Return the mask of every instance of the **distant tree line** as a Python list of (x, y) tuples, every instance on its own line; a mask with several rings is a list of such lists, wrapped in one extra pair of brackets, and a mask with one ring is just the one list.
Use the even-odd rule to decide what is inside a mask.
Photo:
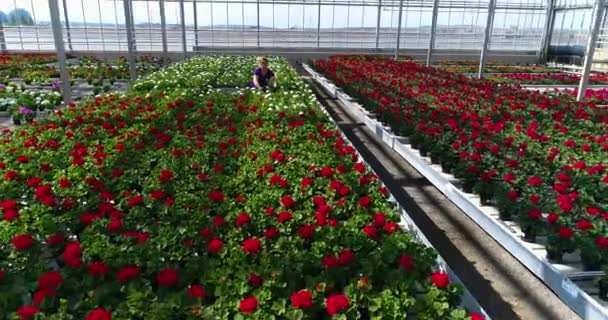
[(34, 25), (34, 21), (30, 13), (26, 9), (18, 8), (13, 10), (6, 14), (0, 10), (0, 23), (4, 25), (11, 26), (15, 26), (24, 25), (29, 26)]

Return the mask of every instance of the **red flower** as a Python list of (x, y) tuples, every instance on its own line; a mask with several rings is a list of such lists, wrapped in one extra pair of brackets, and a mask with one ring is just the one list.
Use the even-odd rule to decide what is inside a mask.
[(107, 230), (111, 232), (117, 232), (121, 230), (122, 230), (123, 226), (122, 221), (121, 219), (114, 219), (110, 221), (107, 226)]
[(401, 267), (408, 271), (410, 271), (414, 269), (414, 265), (413, 260), (410, 256), (401, 256), (399, 259), (399, 263)]
[(165, 198), (166, 197), (166, 193), (162, 190), (155, 190), (150, 193), (150, 198), (151, 198), (155, 200), (161, 200)]
[(135, 266), (128, 266), (126, 267), (125, 267), (118, 271), (117, 278), (120, 282), (127, 282), (131, 280), (140, 275), (141, 272), (139, 267)]
[(292, 218), (292, 217), (291, 213), (287, 212), (282, 212), (277, 216), (277, 220), (279, 223), (283, 223), (291, 220)]
[(205, 238), (210, 238), (212, 235), (213, 234), (211, 229), (209, 228), (204, 228), (199, 231), (200, 235)]
[(364, 164), (360, 162), (356, 162), (353, 167), (355, 171), (359, 172), (360, 174), (364, 174), (366, 172), (366, 168)]
[(249, 254), (254, 255), (258, 253), (261, 249), (261, 242), (259, 239), (255, 238), (251, 238), (246, 240), (245, 240), (242, 245), (242, 249)]
[(4, 176), (4, 180), (8, 181), (17, 180), (19, 178), (19, 174), (17, 172), (13, 171), (8, 171), (10, 172), (6, 172)]
[(4, 220), (10, 222), (18, 218), (19, 218), (20, 214), (19, 213), (16, 209), (5, 209), (4, 212), (3, 216)]
[(483, 316), (476, 313), (471, 313), (470, 316), (470, 320), (484, 320), (485, 318)]
[(332, 168), (325, 166), (320, 171), (320, 175), (325, 178), (329, 178), (333, 176), (334, 173)]
[(1, 283), (5, 275), (5, 274), (1, 269), (0, 271), (0, 283)]
[(511, 183), (515, 181), (516, 177), (513, 173), (507, 173), (503, 176), (503, 180), (508, 183)]
[(374, 214), (373, 218), (374, 224), (376, 227), (381, 227), (385, 225), (386, 223), (386, 217), (384, 213), (380, 212), (375, 214)]
[(313, 237), (315, 231), (315, 227), (314, 226), (309, 224), (305, 224), (299, 228), (298, 232), (301, 237), (305, 239), (309, 239)]
[(235, 220), (235, 224), (239, 227), (241, 227), (245, 225), (250, 223), (250, 216), (246, 213), (242, 213), (238, 215)]
[(214, 227), (220, 227), (225, 222), (225, 218), (222, 216), (215, 216), (212, 223)]
[(377, 234), (378, 236), (377, 230), (375, 226), (365, 226), (363, 229), (363, 231), (368, 237), (373, 238), (377, 237)]
[(55, 289), (62, 283), (63, 279), (59, 271), (49, 271), (40, 276), (38, 280), (38, 286), (41, 288), (46, 288)]
[(327, 268), (332, 268), (337, 266), (338, 264), (338, 259), (333, 255), (329, 255), (322, 260), (323, 265)]
[(249, 296), (249, 297), (242, 299), (239, 306), (240, 311), (244, 313), (251, 314), (256, 310), (258, 306), (258, 302), (256, 298), (252, 296)]
[(306, 290), (302, 290), (293, 294), (290, 299), (291, 299), (292, 305), (295, 308), (299, 309), (303, 309), (308, 308), (312, 306), (312, 296), (310, 292)]
[(334, 294), (329, 296), (326, 300), (326, 306), (328, 314), (333, 316), (334, 315), (340, 312), (347, 310), (349, 306), (349, 300), (347, 296), (342, 294)]
[(102, 276), (108, 273), (109, 269), (108, 268), (103, 262), (99, 261), (93, 261), (95, 262), (91, 262), (88, 266), (88, 270), (87, 271), (89, 275), (94, 276)]
[(529, 186), (540, 186), (542, 183), (542, 178), (538, 176), (534, 176), (529, 178), (528, 183)]
[(608, 238), (602, 236), (598, 236), (595, 241), (596, 244), (599, 248), (603, 250), (608, 249)]
[(249, 281), (252, 285), (256, 286), (260, 286), (262, 285), (264, 280), (263, 277), (258, 275), (254, 273), (249, 273)]
[(310, 186), (315, 181), (310, 177), (304, 177), (301, 182), (301, 186), (304, 188)]
[(558, 236), (564, 239), (568, 239), (570, 238), (574, 235), (574, 231), (568, 227), (564, 226), (563, 226), (558, 229)]
[(223, 202), (225, 198), (224, 194), (221, 191), (217, 190), (213, 190), (215, 191), (211, 191), (208, 197), (210, 198), (208, 199), (214, 202)]
[(160, 183), (164, 183), (170, 181), (172, 178), (173, 180), (173, 174), (170, 170), (164, 169), (160, 171), (159, 178)]
[(215, 238), (211, 240), (208, 245), (208, 250), (211, 254), (215, 254), (219, 252), (220, 252), (223, 247), (223, 242), (219, 238)]
[(264, 231), (264, 237), (270, 239), (278, 236), (280, 232), (279, 231), (279, 230), (273, 227), (269, 228)]
[(542, 212), (538, 209), (530, 209), (528, 213), (528, 217), (533, 220), (537, 220), (537, 219), (541, 218), (542, 214)]
[(63, 258), (67, 265), (71, 267), (80, 267), (82, 264), (81, 258), (82, 250), (79, 242), (72, 242), (68, 244), (67, 244), (64, 250), (63, 254)]
[(284, 207), (289, 208), (293, 207), (295, 204), (296, 203), (294, 199), (290, 196), (285, 196), (281, 198), (281, 203)]
[(599, 214), (601, 213), (601, 209), (594, 207), (590, 207), (586, 209), (586, 212), (589, 214), (594, 216)]
[(586, 220), (580, 220), (576, 222), (576, 227), (580, 230), (590, 230), (594, 228), (593, 224)]
[(509, 191), (507, 195), (508, 199), (512, 201), (516, 201), (520, 196), (518, 192), (516, 191)]
[(447, 274), (443, 272), (439, 271), (433, 273), (430, 277), (431, 280), (437, 288), (441, 289), (446, 288), (449, 284), (449, 278)]
[(21, 234), (23, 235), (15, 235), (12, 239), (12, 240), (14, 246), (17, 251), (23, 251), (28, 249), (32, 247), (34, 240), (31, 236), (26, 234)]
[(371, 200), (369, 196), (363, 196), (359, 201), (359, 205), (363, 208), (368, 208), (370, 206), (371, 202)]
[(346, 196), (350, 193), (351, 189), (351, 188), (347, 186), (345, 186), (341, 187), (338, 191), (338, 195), (339, 194), (342, 196)]
[(391, 234), (399, 230), (399, 225), (395, 222), (389, 222), (384, 226), (384, 230), (389, 234)]
[(34, 293), (32, 299), (35, 305), (41, 305), (46, 297), (49, 296), (54, 296), (55, 294), (56, 293), (54, 289), (46, 288), (42, 288)]
[(352, 250), (348, 249), (344, 250), (343, 250), (339, 253), (338, 260), (338, 264), (343, 266), (351, 264), (354, 260), (354, 254)]
[(140, 205), (144, 203), (143, 198), (142, 196), (134, 196), (128, 200), (128, 206), (133, 206)]
[(204, 290), (202, 286), (198, 284), (192, 284), (187, 289), (189, 296), (195, 299), (199, 299), (204, 300), (206, 295)]
[(29, 319), (35, 315), (40, 312), (39, 308), (34, 306), (23, 306), (19, 308), (18, 308), (16, 312), (19, 317), (24, 320), (25, 320)]
[(165, 268), (158, 273), (157, 278), (157, 284), (160, 286), (173, 286), (177, 285), (178, 281), (178, 272), (174, 269), (169, 268)]
[(327, 221), (327, 215), (322, 213), (316, 213), (315, 216), (316, 223), (318, 226), (322, 226), (326, 225)]
[(111, 320), (112, 318), (111, 312), (101, 308), (97, 308), (89, 313), (86, 317), (85, 320)]
[(559, 215), (558, 215), (554, 213), (549, 213), (547, 217), (547, 219), (548, 223), (552, 225), (556, 223), (559, 219)]

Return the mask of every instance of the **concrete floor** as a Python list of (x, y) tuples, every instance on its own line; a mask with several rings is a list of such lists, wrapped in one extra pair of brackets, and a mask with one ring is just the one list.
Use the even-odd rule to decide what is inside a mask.
[(571, 320), (580, 318), (570, 309), (547, 287), (498, 243), (469, 218), (406, 161), (380, 141), (365, 125), (356, 122), (344, 111), (343, 107), (338, 101), (327, 96), (320, 88), (313, 84), (319, 99), (325, 106), (347, 136), (405, 209), (445, 260), (492, 319)]

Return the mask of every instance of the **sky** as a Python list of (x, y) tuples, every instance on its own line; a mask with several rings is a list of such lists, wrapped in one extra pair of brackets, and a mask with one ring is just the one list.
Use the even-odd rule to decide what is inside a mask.
[[(198, 26), (215, 25), (257, 25), (257, 9), (255, 3), (241, 5), (240, 3), (197, 3)], [(92, 25), (101, 23), (124, 24), (124, 11), (121, 0), (66, 0), (70, 23), (85, 22)], [(283, 28), (317, 28), (317, 6), (287, 5), (276, 5), (260, 4), (260, 26)], [(375, 29), (377, 21), (377, 7), (321, 6), (321, 28), (367, 27)], [(496, 28), (506, 28), (517, 26), (524, 28), (542, 28), (544, 21), (544, 11), (529, 12), (512, 10), (508, 13), (497, 11), (494, 23)], [(485, 26), (486, 14), (477, 10), (441, 9), (438, 16), (438, 25), (472, 25)], [(15, 8), (23, 8), (31, 12), (36, 21), (50, 21), (48, 0), (0, 0), (0, 10), (7, 13)], [(134, 1), (133, 11), (135, 23), (160, 23), (160, 11), (158, 2)], [(403, 26), (408, 28), (431, 25), (431, 9), (403, 8)], [(582, 25), (587, 25), (592, 13), (580, 10), (575, 14), (574, 12), (563, 21), (566, 27), (574, 27), (578, 29)], [(168, 24), (180, 24), (179, 2), (165, 2), (166, 19)], [(397, 27), (398, 13), (396, 9), (384, 8), (381, 21), (381, 27)], [(186, 3), (186, 24), (193, 25), (194, 21), (191, 1)], [(539, 3), (545, 0), (497, 0), (501, 3)], [(60, 0), (60, 12), (64, 12)]]

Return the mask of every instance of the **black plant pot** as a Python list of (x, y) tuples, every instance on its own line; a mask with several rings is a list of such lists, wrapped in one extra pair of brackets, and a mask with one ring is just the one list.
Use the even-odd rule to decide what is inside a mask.
[(547, 259), (555, 263), (561, 263), (563, 260), (563, 251), (558, 249), (547, 247)]
[(582, 266), (584, 271), (596, 271), (601, 270), (601, 259), (596, 258), (598, 257), (583, 255), (582, 253), (581, 258)]
[(511, 221), (512, 219), (512, 214), (510, 210), (506, 209), (500, 209), (499, 212), (499, 218), (504, 221)]
[(17, 119), (13, 118), (13, 124), (16, 125), (21, 125), (21, 119)]
[(430, 156), (431, 160), (431, 163), (434, 164), (440, 164), (441, 162), (441, 160), (439, 156), (433, 153), (432, 152)]
[(464, 179), (462, 186), (462, 191), (464, 191), (466, 193), (471, 193), (473, 192), (473, 188), (475, 184), (473, 181), (465, 180)]
[(535, 242), (536, 240), (536, 230), (532, 227), (527, 227), (522, 231), (524, 231), (524, 235), (523, 240), (527, 242)]
[(428, 150), (425, 148), (421, 146), (421, 148), (419, 150), (421, 156), (426, 157), (428, 154)]
[(490, 192), (480, 192), (480, 199), (481, 205), (486, 206), (487, 206), (491, 204), (493, 198), (493, 194)]

